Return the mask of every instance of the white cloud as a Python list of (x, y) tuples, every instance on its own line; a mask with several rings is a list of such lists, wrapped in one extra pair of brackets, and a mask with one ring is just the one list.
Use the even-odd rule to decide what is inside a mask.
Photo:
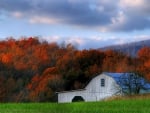
[(73, 38), (68, 38), (66, 39), (66, 43), (72, 43), (75, 44), (73, 43), (81, 45), (84, 44), (84, 39), (83, 38), (75, 37), (71, 37)]
[(120, 6), (123, 7), (127, 7), (125, 8), (130, 7), (138, 7), (143, 5), (145, 0), (120, 0)]
[(11, 15), (17, 18), (22, 18), (23, 17), (23, 13), (16, 11), (17, 12), (12, 12), (12, 14)]
[(34, 16), (35, 17), (31, 17), (29, 20), (30, 23), (34, 24), (38, 23), (47, 24), (52, 24), (56, 23), (56, 20), (55, 20), (51, 18), (46, 17)]
[(135, 15), (140, 17), (140, 15), (143, 19), (144, 18), (150, 15), (150, 10), (149, 3), (150, 5), (150, 0), (120, 0), (120, 1), (119, 5), (122, 10), (126, 12), (127, 15), (132, 14), (129, 16), (133, 15), (131, 16), (135, 16)]
[(102, 32), (106, 32), (105, 33), (107, 32), (116, 31), (120, 31), (125, 28), (122, 27), (126, 27), (124, 26), (128, 24), (128, 18), (123, 11), (119, 11), (118, 13), (119, 14), (111, 18), (111, 23), (107, 25), (100, 26), (98, 29)]
[(47, 40), (47, 41), (51, 43), (52, 42), (56, 42), (60, 43), (62, 38), (59, 36), (55, 36), (57, 35), (53, 36), (47, 36), (43, 38)]
[(133, 37), (133, 41), (136, 40), (137, 41), (146, 40), (150, 39), (150, 35), (138, 35)]
[(126, 18), (124, 12), (120, 11), (118, 14), (118, 16), (114, 17), (113, 16), (111, 20), (113, 25), (122, 24), (124, 24), (126, 20)]
[(49, 42), (57, 42), (59, 44), (63, 44), (61, 43), (67, 44), (71, 43), (72, 44), (79, 49), (91, 49), (89, 48), (95, 49), (108, 46), (122, 44), (138, 41), (140, 41), (150, 39), (150, 35), (136, 35), (132, 36), (113, 36), (106, 38), (104, 38), (100, 36), (83, 37), (74, 36), (68, 37), (53, 36), (49, 36), (44, 38), (45, 39)]

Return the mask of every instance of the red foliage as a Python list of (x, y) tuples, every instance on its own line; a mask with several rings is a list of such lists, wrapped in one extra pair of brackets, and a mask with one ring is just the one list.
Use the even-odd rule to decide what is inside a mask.
[(142, 76), (145, 76), (149, 81), (150, 79), (150, 48), (149, 47), (145, 47), (141, 49), (138, 53), (138, 58), (139, 62), (138, 71), (144, 75)]
[(10, 53), (6, 53), (2, 54), (2, 63), (7, 64), (13, 63), (12, 62), (12, 54)]

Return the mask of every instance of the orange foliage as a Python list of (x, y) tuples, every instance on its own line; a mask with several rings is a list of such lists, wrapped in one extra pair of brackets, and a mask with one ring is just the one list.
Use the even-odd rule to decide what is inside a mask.
[(38, 63), (39, 61), (40, 63), (41, 64), (45, 64), (51, 61), (50, 60), (49, 58), (47, 46), (43, 46), (41, 45), (42, 46), (37, 47), (34, 52), (34, 56), (36, 57)]
[(141, 49), (138, 53), (138, 58), (139, 62), (138, 71), (144, 75), (142, 76), (145, 76), (149, 81), (150, 79), (150, 48), (149, 47), (145, 47)]
[(12, 63), (12, 54), (10, 53), (4, 53), (2, 56), (2, 61), (4, 64), (8, 64)]
[(43, 73), (43, 75), (53, 74), (57, 74), (58, 73), (58, 69), (55, 67), (48, 67), (50, 68), (46, 68)]

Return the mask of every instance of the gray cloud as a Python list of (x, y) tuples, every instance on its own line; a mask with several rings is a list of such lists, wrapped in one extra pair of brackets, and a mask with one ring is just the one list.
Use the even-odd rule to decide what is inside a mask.
[(39, 11), (35, 13), (39, 13), (47, 16), (53, 18), (60, 18), (61, 22), (77, 25), (84, 26), (96, 26), (108, 24), (111, 22), (110, 16), (114, 15), (113, 14), (111, 9), (111, 13), (107, 11), (108, 9), (104, 7), (103, 11), (100, 11), (96, 8), (100, 6), (93, 5), (93, 9), (90, 7), (92, 3), (86, 2), (79, 2), (73, 3), (66, 0), (62, 0), (61, 2), (55, 1), (40, 2), (36, 4), (36, 10), (38, 10)]
[(150, 19), (149, 21), (148, 17), (143, 17), (139, 15), (138, 16), (132, 15), (124, 15), (126, 16), (122, 23), (118, 21), (118, 23), (116, 23), (113, 25), (109, 27), (107, 27), (108, 31), (126, 31), (127, 32), (135, 30), (140, 30), (149, 29), (150, 27)]
[[(106, 31), (126, 31), (139, 30), (143, 29), (150, 28), (150, 6), (149, 8), (150, 1), (148, 0), (138, 0), (134, 2), (129, 0), (110, 0), (98, 0), (59, 0), (61, 1), (55, 0), (4, 0), (0, 0), (0, 12), (5, 11), (11, 14), (12, 13), (17, 12), (21, 13), (23, 18), (30, 19), (34, 17), (39, 21), (41, 16), (42, 18), (43, 20), (40, 22), (47, 23), (42, 21), (47, 20), (45, 21), (49, 22), (47, 19), (55, 20), (58, 23), (71, 25), (75, 26), (86, 27), (90, 27)], [(122, 12), (122, 15), (120, 15), (120, 12)], [(45, 17), (46, 19), (44, 19), (43, 18)], [(39, 19), (36, 18), (39, 17)]]
[(31, 4), (26, 0), (12, 0), (14, 1), (10, 0), (0, 0), (0, 9), (6, 11), (12, 12), (13, 11), (29, 11), (27, 10), (31, 9)]

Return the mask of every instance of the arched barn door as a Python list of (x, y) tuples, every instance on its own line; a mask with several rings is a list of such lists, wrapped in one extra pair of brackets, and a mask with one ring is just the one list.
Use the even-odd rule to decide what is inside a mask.
[(82, 96), (75, 96), (72, 100), (72, 102), (78, 102), (85, 101)]

